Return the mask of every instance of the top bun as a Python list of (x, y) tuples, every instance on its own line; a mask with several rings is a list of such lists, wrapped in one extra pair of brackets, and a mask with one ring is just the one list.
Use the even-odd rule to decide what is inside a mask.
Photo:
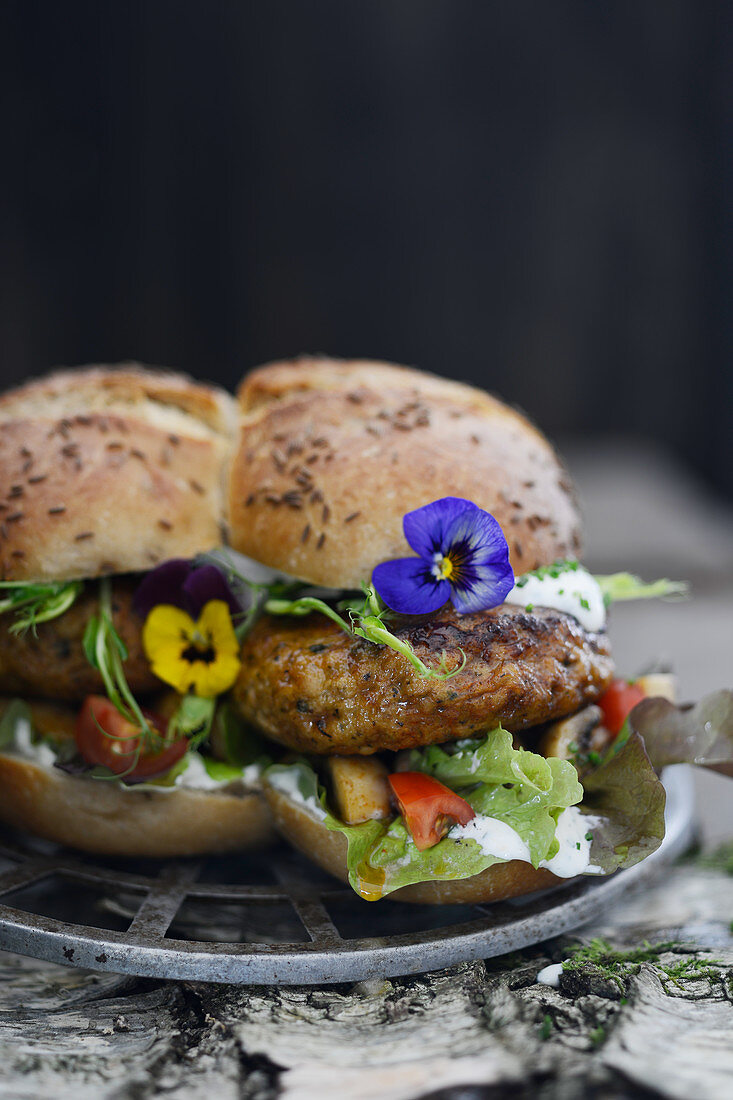
[(64, 580), (147, 570), (159, 562), (176, 556), (189, 557), (221, 544), (227, 467), (234, 435), (235, 404), (222, 390), (195, 383), (186, 376), (125, 364), (118, 367), (90, 367), (60, 371), (0, 395), (0, 577), (4, 580)]
[(465, 497), (495, 516), (507, 537), (512, 567), (517, 575), (562, 558), (577, 556), (580, 550), (580, 522), (573, 485), (548, 441), (526, 418), (486, 392), (409, 368), (378, 362), (307, 357), (260, 367), (247, 376), (240, 387), (241, 427), (230, 482), (230, 541), (235, 550), (311, 583), (341, 588), (358, 588), (379, 562), (412, 554), (402, 533), (403, 514), (445, 496)]

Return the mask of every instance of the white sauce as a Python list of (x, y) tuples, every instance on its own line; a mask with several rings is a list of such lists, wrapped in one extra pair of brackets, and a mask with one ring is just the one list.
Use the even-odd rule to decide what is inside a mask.
[(254, 763), (243, 768), (242, 773), (242, 781), (246, 787), (258, 787), (264, 770), (260, 764)]
[[(559, 851), (551, 859), (541, 861), (539, 866), (548, 869), (560, 878), (570, 878), (583, 873), (602, 873), (600, 868), (590, 865), (591, 840), (587, 839), (594, 822), (593, 818), (582, 813), (576, 805), (565, 810), (559, 815), (555, 836), (559, 844)], [(492, 817), (477, 814), (466, 826), (453, 826), (449, 835), (452, 840), (474, 840), (485, 855), (508, 861), (514, 859), (531, 863), (529, 847), (518, 833), (508, 824)]]
[(224, 782), (214, 779), (208, 774), (204, 762), (198, 754), (194, 752), (188, 754), (188, 760), (186, 770), (177, 775), (174, 781), (174, 787), (181, 787), (206, 790), (217, 789), (228, 784), (229, 780)]
[(450, 832), (451, 839), (460, 840), (474, 840), (485, 855), (504, 860), (516, 859), (529, 862), (530, 854), (528, 846), (515, 830), (508, 824), (492, 817), (478, 814), (465, 826), (458, 825), (453, 827)]
[(559, 979), (563, 969), (563, 963), (557, 963), (548, 965), (537, 974), (536, 979), (537, 983), (547, 985), (555, 988), (559, 988)]
[(56, 759), (56, 754), (50, 746), (41, 741), (33, 743), (31, 726), (27, 719), (21, 718), (15, 724), (13, 749), (16, 754), (41, 766), (52, 767)]
[[(26, 719), (20, 718), (15, 725), (13, 744), (7, 750), (18, 756), (44, 767), (54, 767), (57, 755), (50, 745), (41, 741), (33, 743), (31, 725)], [(187, 768), (175, 778), (173, 786), (145, 784), (146, 789), (154, 788), (162, 792), (171, 791), (176, 787), (180, 787), (203, 790), (219, 789), (239, 780), (216, 780), (209, 775), (201, 757), (196, 752), (188, 754)], [(242, 782), (248, 786), (256, 786), (261, 777), (262, 769), (259, 764), (253, 764), (243, 769)], [(121, 790), (134, 791), (141, 785), (120, 783)]]
[(317, 820), (325, 821), (327, 813), (314, 797), (305, 798), (300, 790), (297, 780), (297, 770), (290, 769), (286, 771), (277, 772), (268, 776), (268, 782), (271, 787), (285, 795), (292, 801), (303, 806), (310, 815)]
[(547, 576), (540, 578), (530, 573), (523, 576), (505, 598), (505, 602), (529, 608), (538, 607), (550, 608), (574, 616), (587, 631), (594, 632), (602, 630), (606, 623), (606, 609), (601, 590), (595, 578), (582, 567), (561, 572), (557, 577)]
[(558, 819), (555, 836), (560, 846), (558, 852), (551, 859), (540, 861), (540, 867), (545, 868), (561, 878), (570, 878), (588, 871), (590, 867), (590, 852), (592, 840), (588, 839), (590, 835), (589, 829), (592, 822), (588, 815), (583, 814), (576, 805), (563, 810)]
[(237, 777), (217, 780), (210, 776), (202, 759), (197, 753), (191, 752), (188, 756), (188, 761), (186, 769), (174, 779), (174, 787), (183, 787), (195, 789), (210, 790), (222, 788), (234, 783), (242, 782), (246, 786), (257, 786), (262, 773), (262, 767), (257, 764), (251, 764), (243, 769), (241, 779)]

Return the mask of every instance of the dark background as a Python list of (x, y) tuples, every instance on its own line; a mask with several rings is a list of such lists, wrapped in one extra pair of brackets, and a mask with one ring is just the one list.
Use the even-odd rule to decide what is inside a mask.
[(523, 406), (551, 435), (608, 433), (658, 439), (719, 489), (733, 494), (733, 419), (730, 122), (733, 46), (729, 5), (686, 0), (599, 3), (373, 0), (368, 3), (195, 0), (9, 2), (1, 7), (3, 166), (0, 175), (0, 362), (5, 385), (56, 365), (126, 358), (177, 367), (231, 386), (257, 361), (304, 351), (390, 358), (479, 383)]

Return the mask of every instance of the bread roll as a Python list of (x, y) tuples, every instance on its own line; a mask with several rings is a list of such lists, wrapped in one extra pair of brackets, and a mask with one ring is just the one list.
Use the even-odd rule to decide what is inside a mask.
[(117, 368), (93, 367), (61, 371), (0, 395), (0, 579), (14, 581), (64, 580), (147, 570), (168, 558), (192, 556), (222, 543), (225, 489), (234, 423), (234, 402), (224, 391), (194, 382), (186, 377), (127, 364)]
[(176, 857), (259, 848), (274, 839), (265, 798), (253, 790), (199, 790), (188, 788), (141, 790), (112, 781), (70, 776), (58, 769), (8, 754), (0, 754), (0, 821), (65, 845), (98, 854), (149, 857)]
[(444, 496), (466, 497), (495, 516), (508, 539), (511, 563), (517, 574), (580, 553), (580, 523), (573, 486), (549, 443), (523, 416), (483, 391), (404, 367), (379, 362), (303, 358), (260, 367), (245, 378), (239, 392), (241, 423), (230, 483), (230, 531), (233, 548), (270, 566), (316, 584), (349, 589), (369, 580), (378, 562), (413, 554), (402, 533), (403, 514)]
[[(177, 787), (156, 790), (124, 785), (118, 781), (72, 776), (53, 766), (7, 750), (0, 753), (0, 821), (62, 844), (91, 852), (112, 855), (159, 857), (192, 855), (258, 848), (274, 840), (270, 811), (262, 794), (239, 783), (213, 790)], [(59, 743), (74, 739), (76, 709), (57, 703), (32, 700), (28, 702), (34, 729), (43, 737)], [(0, 698), (0, 716), (8, 706), (8, 699)]]

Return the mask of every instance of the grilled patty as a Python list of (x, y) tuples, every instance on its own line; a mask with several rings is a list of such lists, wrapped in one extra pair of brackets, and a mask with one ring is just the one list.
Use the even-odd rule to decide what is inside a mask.
[(460, 665), (462, 649), (466, 656), (465, 668), (447, 681), (422, 677), (405, 658), (388, 648), (350, 637), (323, 616), (314, 615), (305, 620), (263, 616), (245, 641), (242, 652), (242, 668), (233, 692), (240, 714), (268, 737), (292, 748), (311, 753), (368, 753), (405, 748), (467, 737), (501, 724), (513, 733), (570, 713), (598, 697), (611, 682), (613, 666), (606, 634), (587, 633), (573, 617), (541, 607), (530, 613), (509, 604), (489, 611), (459, 616), (448, 606), (427, 621), (395, 629), (429, 667), (438, 668), (442, 653), (450, 670)]
[[(56, 619), (38, 625), (36, 633), (29, 629), (21, 636), (10, 634), (8, 629), (12, 624), (12, 613), (7, 613), (0, 618), (0, 693), (12, 695), (19, 694), (78, 702), (88, 694), (104, 691), (102, 679), (86, 660), (82, 644), (85, 629), (90, 618), (98, 612), (97, 586), (89, 584), (68, 611)], [(113, 618), (115, 626), (129, 650), (129, 657), (125, 664), (125, 673), (133, 693), (142, 693), (160, 688), (160, 681), (152, 674), (141, 644), (142, 621), (131, 608), (132, 595), (139, 581), (120, 577), (113, 583)]]

